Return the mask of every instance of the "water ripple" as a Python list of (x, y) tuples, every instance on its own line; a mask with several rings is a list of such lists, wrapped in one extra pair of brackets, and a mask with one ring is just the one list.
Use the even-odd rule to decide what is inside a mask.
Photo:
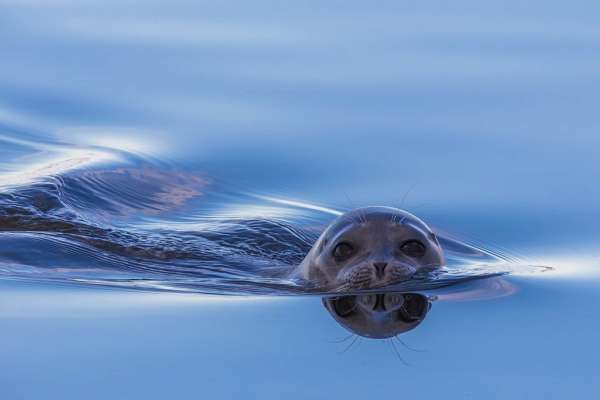
[[(321, 231), (340, 211), (328, 207), (232, 190), (210, 178), (151, 161), (137, 155), (118, 153), (96, 148), (85, 149), (59, 145), (46, 145), (40, 156), (40, 145), (8, 139), (1, 144), (7, 149), (19, 145), (19, 152), (12, 164), (4, 164), (0, 190), (0, 276), (5, 279), (30, 280), (106, 286), (132, 289), (227, 294), (288, 294), (321, 293), (317, 288), (287, 277), (289, 271), (300, 263)], [(496, 252), (440, 235), (447, 259), (447, 265), (439, 271), (395, 286), (389, 290), (419, 290), (432, 289), (470, 280), (528, 270), (527, 266), (501, 252)], [(22, 148), (27, 146), (39, 159), (35, 167), (17, 168), (23, 159)]]

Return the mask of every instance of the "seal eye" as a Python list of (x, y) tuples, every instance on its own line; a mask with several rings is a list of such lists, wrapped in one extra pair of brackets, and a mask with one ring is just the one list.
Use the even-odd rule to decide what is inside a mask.
[(348, 258), (353, 255), (354, 251), (354, 247), (351, 244), (344, 242), (337, 244), (332, 253), (334, 258), (339, 261), (344, 260)]
[(426, 249), (424, 245), (420, 242), (416, 240), (410, 240), (405, 242), (400, 246), (400, 250), (405, 254), (410, 257), (416, 258), (420, 258), (425, 255)]

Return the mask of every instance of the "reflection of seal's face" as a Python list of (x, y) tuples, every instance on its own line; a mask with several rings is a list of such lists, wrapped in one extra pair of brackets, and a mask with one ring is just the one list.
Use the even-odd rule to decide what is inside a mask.
[(300, 266), (304, 277), (326, 289), (348, 290), (380, 287), (410, 279), (418, 271), (425, 271), (435, 269), (443, 264), (443, 254), (437, 238), (427, 225), (414, 216), (399, 209), (384, 207), (369, 207), (352, 211), (341, 216), (329, 226), (316, 242)]
[(415, 328), (422, 322), (430, 308), (430, 304), (427, 298), (423, 295), (411, 293), (376, 293), (378, 294), (353, 295), (323, 298), (324, 305), (337, 322), (355, 334), (365, 337), (379, 339), (392, 337)]

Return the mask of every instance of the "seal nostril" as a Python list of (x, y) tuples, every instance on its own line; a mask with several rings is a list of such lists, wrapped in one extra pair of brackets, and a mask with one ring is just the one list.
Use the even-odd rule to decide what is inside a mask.
[(377, 263), (373, 263), (373, 265), (375, 268), (376, 276), (378, 279), (382, 279), (384, 275), (385, 271), (386, 268), (388, 264), (385, 262), (375, 262)]

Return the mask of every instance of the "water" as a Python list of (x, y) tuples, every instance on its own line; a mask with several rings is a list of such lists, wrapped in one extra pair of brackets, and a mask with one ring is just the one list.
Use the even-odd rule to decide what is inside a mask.
[[(208, 177), (202, 177), (132, 154), (96, 147), (87, 148), (29, 141), (7, 136), (2, 142), (6, 153), (18, 152), (17, 165), (6, 163), (0, 207), (1, 240), (3, 249), (1, 276), (16, 280), (48, 281), (152, 290), (193, 292), (211, 294), (279, 294), (323, 292), (320, 287), (293, 277), (295, 268), (301, 263), (322, 230), (343, 212), (334, 209), (302, 202), (232, 191)], [(443, 269), (406, 282), (396, 289), (423, 290), (468, 280), (516, 272), (534, 272), (537, 267), (526, 265), (510, 256), (481, 248), (441, 235), (439, 239), (444, 247), (447, 261)], [(538, 266), (540, 272), (549, 269)]]
[[(599, 282), (597, 250), (599, 205), (597, 146), (597, 7), (589, 4), (529, 3), (426, 5), (382, 3), (375, 7), (357, 3), (284, 5), (267, 2), (203, 4), (30, 2), (2, 4), (0, 54), (0, 314), (5, 351), (0, 361), (2, 398), (157, 398), (202, 395), (210, 397), (315, 398), (408, 395), (414, 398), (559, 398), (596, 393), (595, 312)], [(378, 292), (356, 293), (350, 298), (320, 291), (285, 275), (300, 261), (320, 232), (343, 210), (374, 204), (404, 207), (429, 223), (443, 239), (449, 263), (440, 274)], [(336, 315), (341, 309), (359, 313), (353, 323)]]

